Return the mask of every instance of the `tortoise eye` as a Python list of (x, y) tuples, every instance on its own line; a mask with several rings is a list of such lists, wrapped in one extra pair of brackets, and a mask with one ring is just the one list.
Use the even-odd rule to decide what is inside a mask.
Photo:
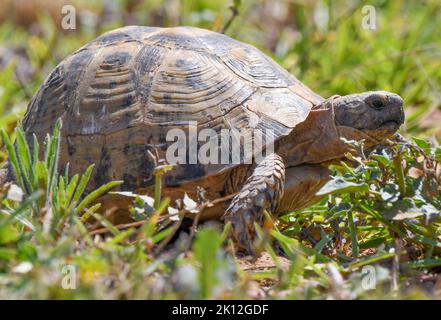
[(378, 99), (374, 99), (371, 103), (371, 105), (374, 109), (379, 110), (383, 109), (385, 105), (384, 104), (382, 100)]

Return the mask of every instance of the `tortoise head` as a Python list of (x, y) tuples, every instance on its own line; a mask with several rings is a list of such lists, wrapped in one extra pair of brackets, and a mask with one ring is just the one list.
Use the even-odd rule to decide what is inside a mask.
[(399, 95), (384, 91), (374, 91), (342, 96), (336, 96), (332, 97), (327, 100), (332, 106), (335, 114), (335, 122), (341, 136), (347, 139), (352, 139), (359, 140), (365, 138), (368, 144), (373, 145), (393, 135), (404, 122), (403, 100)]

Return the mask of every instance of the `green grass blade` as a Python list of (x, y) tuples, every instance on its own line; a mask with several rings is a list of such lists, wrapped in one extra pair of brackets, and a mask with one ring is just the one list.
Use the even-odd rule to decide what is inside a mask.
[(58, 174), (58, 161), (59, 157), (60, 137), (61, 120), (59, 118), (55, 125), (52, 138), (48, 138), (49, 144), (49, 148), (47, 154), (47, 160), (46, 164), (48, 169), (49, 178), (48, 176), (48, 187), (47, 191), (49, 195), (52, 191), (52, 187), (57, 178)]
[(121, 233), (120, 232), (113, 224), (101, 215), (94, 212), (93, 217), (98, 221), (115, 236), (116, 236)]
[(81, 222), (86, 222), (93, 214), (97, 212), (97, 210), (102, 206), (100, 205), (102, 204), (98, 203), (88, 209), (81, 217)]
[(113, 181), (103, 185), (86, 196), (78, 205), (74, 210), (74, 214), (77, 215), (84, 209), (92, 202), (94, 201), (109, 190), (117, 186), (121, 185), (124, 181)]
[(2, 138), (7, 150), (10, 162), (17, 178), (20, 184), (20, 187), (24, 190), (26, 190), (24, 182), (22, 176), (22, 174), (17, 156), (16, 151), (7, 133), (2, 129), (0, 132)]
[[(71, 205), (72, 199), (78, 183), (79, 176), (78, 174), (74, 176), (73, 176), (72, 180), (68, 183), (68, 185), (66, 189), (66, 205), (69, 206)], [(68, 181), (67, 179), (66, 181)]]
[(23, 179), (26, 184), (26, 188), (25, 189), (28, 194), (34, 193), (33, 184), (34, 178), (33, 174), (32, 165), (31, 153), (23, 131), (20, 126), (15, 130), (16, 134), (17, 155), (19, 162), (20, 167), (21, 165), (21, 171)]
[(14, 212), (9, 215), (8, 219), (7, 219), (0, 221), (0, 230), (5, 226), (13, 221), (18, 216), (19, 216), (32, 206), (32, 204), (36, 201), (42, 196), (42, 192), (36, 192), (31, 195), (27, 197), (26, 198)]
[(32, 182), (34, 190), (38, 189), (39, 185), (38, 175), (37, 168), (37, 164), (39, 160), (39, 156), (40, 146), (37, 138), (35, 134), (33, 134), (33, 149), (32, 168), (32, 172), (34, 180)]
[(93, 164), (89, 166), (86, 171), (82, 176), (74, 194), (71, 204), (75, 206), (77, 202), (78, 202), (84, 191), (89, 181), (92, 171), (94, 167), (94, 164)]
[(79, 233), (82, 237), (86, 241), (89, 246), (93, 247), (94, 245), (92, 238), (89, 234), (88, 230), (87, 229), (84, 225), (82, 221), (77, 217), (73, 217), (73, 221)]
[(352, 250), (352, 255), (354, 259), (358, 258), (359, 254), (359, 249), (357, 233), (356, 227), (354, 223), (353, 217), (353, 213), (352, 212), (348, 212), (348, 221), (350, 234), (351, 238)]
[(65, 181), (63, 176), (61, 176), (59, 177), (58, 190), (58, 194), (59, 202), (61, 206), (66, 207), (66, 190)]

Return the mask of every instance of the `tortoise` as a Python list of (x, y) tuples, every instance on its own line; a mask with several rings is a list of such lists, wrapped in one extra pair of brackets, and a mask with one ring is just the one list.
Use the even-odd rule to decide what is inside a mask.
[[(250, 154), (223, 145), (211, 153), (239, 159), (221, 162), (191, 162), (190, 158), (200, 152), (202, 143), (199, 136), (194, 147), (194, 139), (180, 145), (185, 154), (164, 177), (164, 194), (173, 200), (181, 198), (186, 193), (191, 197), (197, 197), (198, 187), (204, 188), (204, 197), (209, 200), (230, 196), (229, 200), (203, 210), (201, 219), (222, 219), (232, 223), (231, 236), (239, 249), (252, 253), (255, 234), (254, 223), (262, 224), (264, 210), (276, 215), (305, 207), (319, 198), (315, 193), (330, 179), (328, 169), (323, 165), (330, 161), (343, 158), (348, 148), (341, 138), (356, 140), (364, 139), (366, 147), (374, 147), (393, 135), (404, 121), (403, 100), (399, 95), (383, 91), (372, 91), (341, 96), (335, 95), (325, 100), (253, 46), (242, 43), (222, 34), (193, 27), (160, 28), (156, 27), (128, 26), (103, 34), (63, 60), (48, 77), (28, 106), (23, 125), (29, 141), (34, 133), (40, 141), (52, 130), (58, 117), (63, 120), (60, 166), (69, 165), (72, 174), (82, 172), (93, 162), (97, 165), (90, 184), (91, 189), (111, 180), (124, 180), (121, 190), (129, 190), (139, 193), (151, 191), (154, 183), (155, 156), (166, 160), (168, 151), (178, 141), (167, 139), (174, 128), (190, 135), (191, 123), (198, 133), (205, 129), (212, 129), (215, 138), (227, 129), (234, 138), (239, 132), (244, 138), (236, 138), (240, 146), (257, 145)], [(263, 138), (257, 138), (256, 129), (267, 132)], [(104, 204), (115, 205), (119, 201), (114, 198)], [(264, 155), (257, 157), (257, 151), (265, 151)]]

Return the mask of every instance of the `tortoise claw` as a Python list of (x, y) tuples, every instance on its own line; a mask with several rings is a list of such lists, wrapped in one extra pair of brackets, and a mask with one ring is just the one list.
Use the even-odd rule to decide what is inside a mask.
[(234, 242), (238, 251), (248, 253), (254, 256), (255, 252), (254, 243), (256, 235), (254, 227), (254, 222), (259, 223), (260, 219), (258, 217), (248, 210), (242, 212), (238, 211), (229, 211), (225, 216), (225, 222), (231, 222), (231, 228), (230, 235)]

